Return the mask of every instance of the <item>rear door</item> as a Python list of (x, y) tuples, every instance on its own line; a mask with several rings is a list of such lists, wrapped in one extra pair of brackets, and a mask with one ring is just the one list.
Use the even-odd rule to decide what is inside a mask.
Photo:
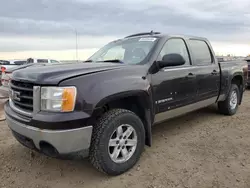
[(198, 101), (212, 98), (218, 96), (220, 87), (220, 71), (219, 67), (207, 42), (202, 40), (193, 39), (189, 39), (189, 42), (188, 42), (190, 49), (192, 55), (193, 65), (196, 70), (195, 73), (197, 81), (197, 96), (196, 100)]

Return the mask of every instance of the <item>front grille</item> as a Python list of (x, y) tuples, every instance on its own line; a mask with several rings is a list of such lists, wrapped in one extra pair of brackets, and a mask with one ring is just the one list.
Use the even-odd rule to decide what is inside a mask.
[(11, 80), (10, 87), (12, 91), (13, 89), (14, 96), (11, 97), (12, 101), (16, 107), (18, 107), (21, 109), (28, 111), (33, 111), (33, 84), (24, 82), (14, 81), (16, 80)]

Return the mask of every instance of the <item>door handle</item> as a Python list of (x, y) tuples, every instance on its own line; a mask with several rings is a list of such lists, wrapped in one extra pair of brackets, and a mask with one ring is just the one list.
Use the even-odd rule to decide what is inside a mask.
[(215, 70), (212, 70), (214, 71), (210, 74), (214, 75), (217, 75), (219, 73)]
[(195, 74), (191, 73), (190, 73), (185, 77), (188, 78), (194, 78), (195, 76)]

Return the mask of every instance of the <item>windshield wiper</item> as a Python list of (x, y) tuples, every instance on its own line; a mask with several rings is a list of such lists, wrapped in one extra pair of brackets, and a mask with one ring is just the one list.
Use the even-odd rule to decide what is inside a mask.
[(117, 59), (112, 59), (110, 60), (105, 60), (102, 62), (108, 62), (119, 63), (123, 64), (123, 62), (121, 60)]
[(83, 62), (93, 62), (93, 60), (89, 59), (91, 60), (87, 60)]
[[(109, 59), (111, 60), (97, 61), (95, 62), (108, 62), (115, 63), (119, 63), (123, 64), (123, 62), (121, 60), (117, 59)], [(93, 60), (89, 59), (91, 60), (87, 60), (83, 62), (93, 62)]]

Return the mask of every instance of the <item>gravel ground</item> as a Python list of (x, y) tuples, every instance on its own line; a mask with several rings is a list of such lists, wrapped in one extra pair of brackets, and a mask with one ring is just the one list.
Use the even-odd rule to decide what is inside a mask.
[(25, 148), (15, 141), (5, 123), (0, 121), (0, 187), (51, 188), (69, 188), (73, 187), (102, 188), (121, 188), (125, 187), (148, 188), (166, 188), (170, 187), (185, 188), (204, 188), (211, 187), (250, 188), (250, 126), (248, 122), (250, 106), (250, 91), (246, 91), (244, 95), (244, 103), (239, 109), (237, 115), (230, 117), (220, 115), (216, 113), (215, 106), (195, 112), (157, 126), (153, 127), (153, 146), (146, 148), (140, 160), (134, 168), (128, 172), (118, 177), (108, 177), (98, 172), (86, 161), (66, 161), (49, 158)]

